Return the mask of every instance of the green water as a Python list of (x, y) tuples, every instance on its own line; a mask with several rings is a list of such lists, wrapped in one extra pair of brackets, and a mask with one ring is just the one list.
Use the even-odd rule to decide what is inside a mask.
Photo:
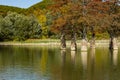
[(77, 51), (77, 52), (72, 51), (72, 53), (69, 48), (65, 51), (61, 51), (58, 47), (43, 47), (31, 46), (33, 47), (27, 46), (29, 47), (25, 46), (0, 46), (0, 80), (120, 80), (120, 49), (117, 51), (110, 52), (108, 48), (106, 47), (102, 48), (99, 47), (95, 49), (88, 49), (88, 51), (86, 52), (81, 52), (79, 47)]

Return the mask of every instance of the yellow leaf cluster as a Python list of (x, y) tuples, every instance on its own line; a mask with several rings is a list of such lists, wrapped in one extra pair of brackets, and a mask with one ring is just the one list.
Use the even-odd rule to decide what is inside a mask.
[(40, 15), (39, 14), (38, 19), (40, 23), (40, 24), (44, 25), (45, 24), (47, 20), (45, 15)]
[(69, 9), (69, 6), (64, 6), (60, 8), (60, 11), (63, 13), (67, 13)]

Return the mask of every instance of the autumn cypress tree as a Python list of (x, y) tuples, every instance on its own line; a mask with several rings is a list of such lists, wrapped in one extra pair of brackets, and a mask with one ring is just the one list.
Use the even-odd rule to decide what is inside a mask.
[[(76, 50), (76, 46), (77, 48), (76, 43), (76, 38), (75, 40), (76, 36), (76, 32), (78, 31), (77, 28), (77, 22), (76, 24), (77, 20), (77, 17), (79, 17), (81, 13), (79, 15), (78, 12), (79, 14), (79, 9), (77, 9), (81, 6), (75, 4), (75, 3), (65, 1), (63, 6), (59, 6), (59, 8), (55, 9), (55, 13), (56, 13), (55, 15), (56, 17), (54, 21), (55, 22), (59, 20), (61, 20), (62, 23), (59, 22), (59, 25), (62, 25), (61, 27), (59, 26), (60, 29), (61, 29), (60, 32), (61, 33), (65, 33), (66, 34), (71, 35), (71, 50)], [(54, 27), (52, 28), (57, 29), (59, 30), (58, 28), (55, 28), (55, 25), (53, 23)], [(62, 24), (64, 23), (64, 27)], [(63, 2), (60, 3), (63, 4)], [(56, 11), (57, 9), (57, 12)], [(62, 32), (61, 31), (62, 29)]]
[(117, 45), (118, 41), (117, 43), (117, 38), (120, 34), (120, 15), (119, 6), (115, 3), (117, 2), (112, 2), (108, 4), (109, 8), (109, 13), (106, 18), (108, 19), (107, 26), (109, 27), (106, 28), (108, 32), (108, 33), (110, 36), (110, 49), (114, 49), (112, 50), (117, 49), (118, 49), (118, 43)]

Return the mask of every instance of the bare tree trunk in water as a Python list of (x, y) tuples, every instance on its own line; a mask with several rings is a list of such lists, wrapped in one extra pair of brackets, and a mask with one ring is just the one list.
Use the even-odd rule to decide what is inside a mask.
[(81, 46), (81, 51), (87, 51), (87, 41), (84, 39), (82, 39)]
[(81, 51), (87, 51), (87, 37), (86, 39), (87, 35), (86, 30), (84, 27), (82, 34), (82, 38), (81, 47)]
[(109, 48), (115, 50), (119, 49), (118, 48), (118, 45), (117, 38), (115, 37), (111, 37), (110, 40)]
[(66, 48), (66, 44), (65, 33), (62, 33), (61, 36), (60, 40), (61, 44), (60, 43), (61, 49), (61, 50), (65, 50)]
[(73, 51), (77, 50), (76, 37), (76, 33), (74, 33), (70, 36), (72, 37), (71, 42), (71, 50)]
[(90, 42), (90, 46), (91, 48), (95, 48), (95, 33), (92, 33), (92, 38)]

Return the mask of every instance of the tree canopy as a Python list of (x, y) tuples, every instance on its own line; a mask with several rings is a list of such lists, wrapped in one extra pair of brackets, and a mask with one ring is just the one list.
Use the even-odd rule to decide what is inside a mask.
[[(40, 39), (41, 38), (49, 38), (52, 36), (56, 36), (62, 33), (64, 33), (70, 37), (73, 33), (77, 33), (78, 38), (80, 35), (82, 39), (83, 38), (87, 38), (87, 36), (92, 35), (94, 36), (101, 35), (101, 37), (105, 37), (104, 33), (109, 35), (111, 36), (110, 32), (111, 33), (114, 33), (111, 35), (118, 36), (119, 36), (120, 30), (120, 6), (114, 1), (110, 2), (110, 1), (103, 2), (98, 0), (89, 1), (89, 0), (65, 0), (43, 0), (43, 1), (34, 5), (27, 9), (23, 9), (14, 7), (4, 6), (0, 6), (1, 10), (0, 8), (0, 26), (2, 26), (1, 29), (3, 29), (2, 27), (4, 26), (5, 30), (4, 34), (7, 35), (8, 34), (14, 36), (18, 34), (19, 32), (19, 36), (24, 35), (24, 37), (29, 38), (38, 38), (38, 35)], [(13, 39), (13, 37), (5, 37), (8, 38)], [(19, 29), (18, 32), (14, 28)], [(36, 37), (36, 32), (38, 32), (37, 35)], [(12, 33), (12, 31), (14, 32), (15, 30), (15, 33)], [(33, 32), (31, 31), (33, 28)], [(8, 12), (11, 11), (12, 13)], [(3, 35), (3, 34), (1, 35), (2, 37)], [(27, 30), (28, 32), (25, 31)]]

